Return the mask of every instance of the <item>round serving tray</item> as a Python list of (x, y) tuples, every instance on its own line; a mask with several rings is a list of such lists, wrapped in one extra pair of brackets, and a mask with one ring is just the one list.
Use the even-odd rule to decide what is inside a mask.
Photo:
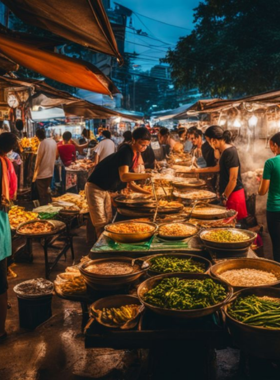
[(219, 279), (213, 280), (223, 285), (227, 292), (226, 298), (221, 302), (212, 306), (200, 309), (186, 310), (169, 309), (152, 305), (144, 301), (144, 296), (148, 291), (152, 289), (165, 278), (178, 277), (181, 279), (195, 279), (202, 280), (208, 278), (214, 279), (208, 275), (204, 274), (195, 274), (175, 273), (169, 274), (163, 274), (149, 278), (140, 284), (137, 290), (137, 294), (140, 300), (147, 308), (156, 313), (162, 315), (179, 318), (185, 318), (189, 319), (198, 318), (211, 314), (219, 309), (229, 301), (232, 296), (233, 292), (233, 288), (223, 281)]
[(179, 189), (182, 188), (182, 189), (187, 188), (198, 188), (206, 185), (206, 181), (199, 179), (189, 178), (183, 178), (179, 179), (172, 181), (172, 185), (175, 187)]
[[(199, 232), (199, 228), (196, 226), (190, 223), (181, 223), (172, 222), (168, 223), (164, 223), (159, 225), (158, 232), (158, 236), (163, 239), (170, 240), (182, 240), (188, 238), (190, 238), (194, 236)], [(178, 236), (173, 236), (165, 235), (161, 233), (161, 227), (165, 225), (169, 225), (172, 224), (180, 224), (192, 227), (196, 230), (191, 234), (182, 235)]]
[[(128, 257), (117, 257), (111, 258), (100, 259), (88, 261), (81, 266), (80, 271), (87, 285), (91, 288), (95, 290), (113, 290), (118, 289), (126, 285), (134, 282), (145, 273), (149, 266), (145, 261), (139, 259), (139, 264), (137, 264), (138, 260), (134, 260)], [(102, 275), (89, 272), (86, 270), (87, 266), (91, 265), (94, 263), (114, 262), (112, 261), (117, 261), (121, 262), (130, 263), (132, 266), (134, 262), (138, 267), (135, 271), (127, 274), (115, 275)]]
[[(274, 286), (280, 284), (280, 263), (270, 260), (265, 259), (245, 258), (235, 258), (233, 259), (229, 259), (216, 264), (212, 266), (210, 270), (212, 275), (217, 278), (220, 278), (220, 275), (226, 271), (230, 270), (239, 269), (254, 269), (268, 272), (272, 273), (277, 277), (277, 281), (270, 283), (262, 285), (250, 286), (233, 286), (235, 290), (237, 290), (250, 287), (250, 288), (255, 287), (269, 287)], [(228, 283), (225, 279), (224, 281)]]
[[(213, 200), (218, 196), (214, 193), (209, 191), (204, 190), (192, 191), (180, 192), (176, 190), (172, 192), (175, 197), (185, 199), (190, 201), (201, 200)], [(201, 191), (205, 192), (204, 195), (200, 195), (201, 193), (200, 194)], [(197, 192), (197, 196), (196, 194)]]
[[(279, 343), (280, 339), (280, 329), (272, 329), (249, 325), (242, 322), (238, 321), (229, 315), (228, 310), (230, 303), (223, 307), (226, 317), (226, 325), (235, 344), (243, 351), (248, 354), (261, 358), (278, 361), (280, 360), (280, 347)], [(268, 287), (259, 287), (255, 288), (249, 288), (243, 289), (237, 293), (236, 292), (234, 298), (241, 296), (243, 297), (251, 295), (262, 297), (266, 296), (280, 299), (280, 289)]]
[[(200, 208), (199, 203), (194, 209), (192, 212), (192, 218), (208, 220), (221, 219), (223, 219), (230, 216), (229, 214), (230, 210), (227, 210), (225, 207), (213, 205), (204, 205)], [(207, 210), (215, 209), (216, 212), (214, 214), (206, 213), (208, 212), (203, 213), (203, 209), (209, 209)], [(185, 207), (184, 210), (185, 213), (190, 213), (192, 209), (192, 207)], [(202, 209), (202, 212), (198, 212), (198, 209)]]
[[(151, 222), (147, 222), (135, 221), (128, 220), (126, 221), (122, 221), (115, 223), (106, 225), (105, 230), (108, 236), (113, 240), (117, 242), (124, 243), (131, 243), (144, 241), (152, 237), (157, 230), (158, 228), (157, 224)], [(130, 224), (132, 223), (137, 223), (149, 225), (153, 227), (154, 228), (150, 231), (145, 232), (129, 233), (124, 233), (118, 232), (118, 233), (111, 230), (111, 226), (115, 225), (124, 224)]]
[[(203, 230), (200, 234), (200, 238), (204, 244), (208, 246), (209, 247), (217, 248), (221, 248), (225, 249), (228, 248), (232, 249), (237, 248), (245, 248), (250, 246), (255, 239), (256, 239), (257, 235), (256, 233), (248, 230), (244, 230), (233, 228), (218, 228), (212, 229), (214, 228), (210, 229), (207, 229)], [(242, 233), (247, 235), (248, 236), (248, 240), (237, 242), (222, 242), (214, 241), (210, 240), (205, 237), (206, 234), (213, 231), (230, 231), (234, 233)]]
[[(33, 220), (31, 221), (25, 222), (20, 224), (17, 228), (16, 231), (17, 235), (19, 235), (29, 237), (41, 237), (53, 235), (60, 231), (62, 229), (66, 227), (65, 223), (58, 221), (60, 222), (50, 220), (44, 221), (46, 220)], [(37, 222), (50, 224), (53, 226), (53, 230), (49, 231), (50, 232), (32, 233), (33, 232), (28, 233), (20, 232), (19, 229), (23, 226), (28, 224), (32, 224), (37, 223)]]

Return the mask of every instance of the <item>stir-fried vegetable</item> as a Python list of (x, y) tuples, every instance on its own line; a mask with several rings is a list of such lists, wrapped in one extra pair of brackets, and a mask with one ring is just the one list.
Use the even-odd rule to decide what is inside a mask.
[(156, 286), (145, 294), (144, 299), (146, 302), (152, 305), (169, 309), (188, 310), (205, 308), (216, 304), (222, 301), (226, 298), (226, 290), (222, 285), (210, 279), (199, 280), (197, 279), (181, 279), (177, 277), (173, 277), (164, 279)]
[(151, 264), (151, 270), (163, 273), (181, 272), (196, 273), (205, 273), (205, 264), (198, 262), (196, 262), (190, 258), (187, 259), (183, 258), (179, 258), (172, 256), (162, 256), (158, 257), (155, 257), (150, 260)]
[(231, 317), (239, 321), (253, 326), (262, 327), (273, 329), (280, 329), (280, 299), (267, 297), (258, 297), (254, 295), (243, 297), (238, 297), (228, 309), (228, 312)]

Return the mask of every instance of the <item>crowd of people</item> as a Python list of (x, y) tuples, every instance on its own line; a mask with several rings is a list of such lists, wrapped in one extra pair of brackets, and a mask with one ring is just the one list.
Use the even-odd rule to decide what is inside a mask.
[[(113, 139), (109, 130), (103, 128), (98, 130), (97, 142), (92, 145), (87, 133), (83, 131), (83, 139), (77, 143), (73, 140), (70, 132), (65, 132), (62, 137), (62, 141), (58, 142), (51, 138), (47, 138), (44, 129), (37, 129), (36, 135), (40, 142), (37, 154), (33, 178), (38, 191), (39, 200), (41, 205), (48, 204), (51, 200), (49, 189), (54, 177), (55, 162), (59, 157), (64, 169), (76, 160), (76, 153), (84, 153), (84, 149), (93, 146), (95, 166), (86, 183), (85, 192), (89, 208), (90, 217), (98, 238), (103, 231), (104, 226), (112, 220), (112, 195), (128, 185), (132, 190), (141, 193), (149, 193), (135, 182), (153, 177), (153, 170), (158, 167), (155, 151), (159, 146), (162, 150), (163, 154), (162, 158), (167, 158), (172, 153), (188, 153), (196, 159), (196, 167), (191, 167), (185, 172), (194, 173), (219, 173), (216, 191), (222, 204), (226, 207), (238, 211), (237, 219), (242, 220), (247, 217), (247, 212), (244, 187), (241, 176), (241, 166), (237, 150), (233, 142), (232, 133), (215, 124), (206, 129), (204, 135), (196, 126), (188, 129), (180, 128), (176, 131), (177, 137), (167, 128), (159, 128), (156, 135), (151, 133), (151, 130), (145, 127), (138, 127), (132, 131), (125, 131), (118, 144)], [(1, 200), (0, 213), (0, 340), (5, 337), (5, 323), (7, 307), (7, 259), (11, 254), (10, 226), (7, 213), (10, 200), (15, 197), (17, 189), (17, 177), (11, 157), (11, 153), (17, 144), (17, 137), (12, 133), (5, 131), (0, 134), (0, 196)], [(264, 195), (268, 192), (267, 211), (267, 220), (268, 230), (272, 240), (274, 260), (280, 262), (280, 191), (280, 132), (270, 138), (270, 148), (274, 156), (265, 162), (263, 176), (260, 180), (259, 194)]]

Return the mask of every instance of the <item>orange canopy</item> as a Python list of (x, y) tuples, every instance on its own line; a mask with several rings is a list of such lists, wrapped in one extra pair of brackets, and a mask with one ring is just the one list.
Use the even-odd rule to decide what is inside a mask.
[(110, 95), (119, 91), (114, 85), (112, 81), (93, 65), (80, 59), (72, 58), (59, 54), (45, 51), (37, 48), (28, 43), (21, 41), (20, 42), (13, 38), (0, 33), (0, 51), (6, 56), (22, 66), (32, 70), (52, 79), (66, 84), (72, 86), (103, 94)]
[(102, 53), (117, 57), (121, 63), (123, 60), (119, 52), (112, 28), (102, 3), (102, 0), (45, 0), (41, 1), (37, 0), (1, 0), (8, 7), (21, 19), (28, 24), (45, 29), (76, 43)]

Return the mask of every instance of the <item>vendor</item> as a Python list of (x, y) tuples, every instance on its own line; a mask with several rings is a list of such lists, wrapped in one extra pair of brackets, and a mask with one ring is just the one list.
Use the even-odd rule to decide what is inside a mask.
[(60, 155), (61, 160), (65, 167), (69, 166), (70, 164), (76, 160), (76, 150), (78, 150), (80, 154), (88, 145), (88, 143), (87, 143), (80, 145), (76, 143), (72, 140), (72, 136), (71, 132), (67, 131), (65, 133), (64, 131), (62, 138), (64, 138), (62, 142), (58, 143), (57, 148), (57, 155), (56, 153), (57, 159)]
[(111, 202), (110, 192), (115, 192), (126, 187), (126, 183), (130, 183), (130, 187), (135, 191), (147, 194), (148, 192), (141, 189), (132, 181), (146, 179), (151, 177), (151, 174), (145, 173), (132, 173), (138, 165), (138, 159), (140, 154), (149, 146), (151, 138), (150, 132), (144, 127), (135, 129), (132, 135), (132, 145), (126, 144), (117, 152), (110, 155), (98, 164), (86, 183), (85, 192), (89, 208), (91, 220), (96, 232), (98, 238), (103, 231), (105, 225), (109, 223), (112, 217)]
[(267, 209), (266, 213), (267, 217), (267, 224), (269, 233), (271, 238), (273, 249), (273, 257), (275, 261), (280, 262), (280, 193), (280, 133), (276, 133), (270, 140), (270, 148), (275, 157), (269, 159), (265, 162), (262, 180), (258, 191), (259, 195), (265, 195), (268, 191), (267, 205)]
[(170, 151), (174, 153), (179, 153), (183, 151), (183, 145), (181, 142), (177, 141), (174, 140), (171, 136), (170, 132), (167, 128), (163, 127), (159, 130), (158, 135), (158, 140), (161, 145), (167, 145), (170, 147)]
[(201, 173), (207, 173), (220, 172), (219, 183), (219, 195), (223, 205), (227, 207), (227, 209), (232, 209), (238, 212), (237, 219), (240, 220), (247, 217), (247, 210), (245, 198), (245, 193), (241, 177), (240, 163), (236, 147), (231, 144), (232, 138), (231, 132), (223, 130), (220, 126), (215, 125), (210, 127), (206, 130), (205, 135), (210, 140), (208, 140), (213, 149), (217, 149), (221, 155), (218, 163), (216, 166), (196, 169), (189, 169), (190, 172)]

